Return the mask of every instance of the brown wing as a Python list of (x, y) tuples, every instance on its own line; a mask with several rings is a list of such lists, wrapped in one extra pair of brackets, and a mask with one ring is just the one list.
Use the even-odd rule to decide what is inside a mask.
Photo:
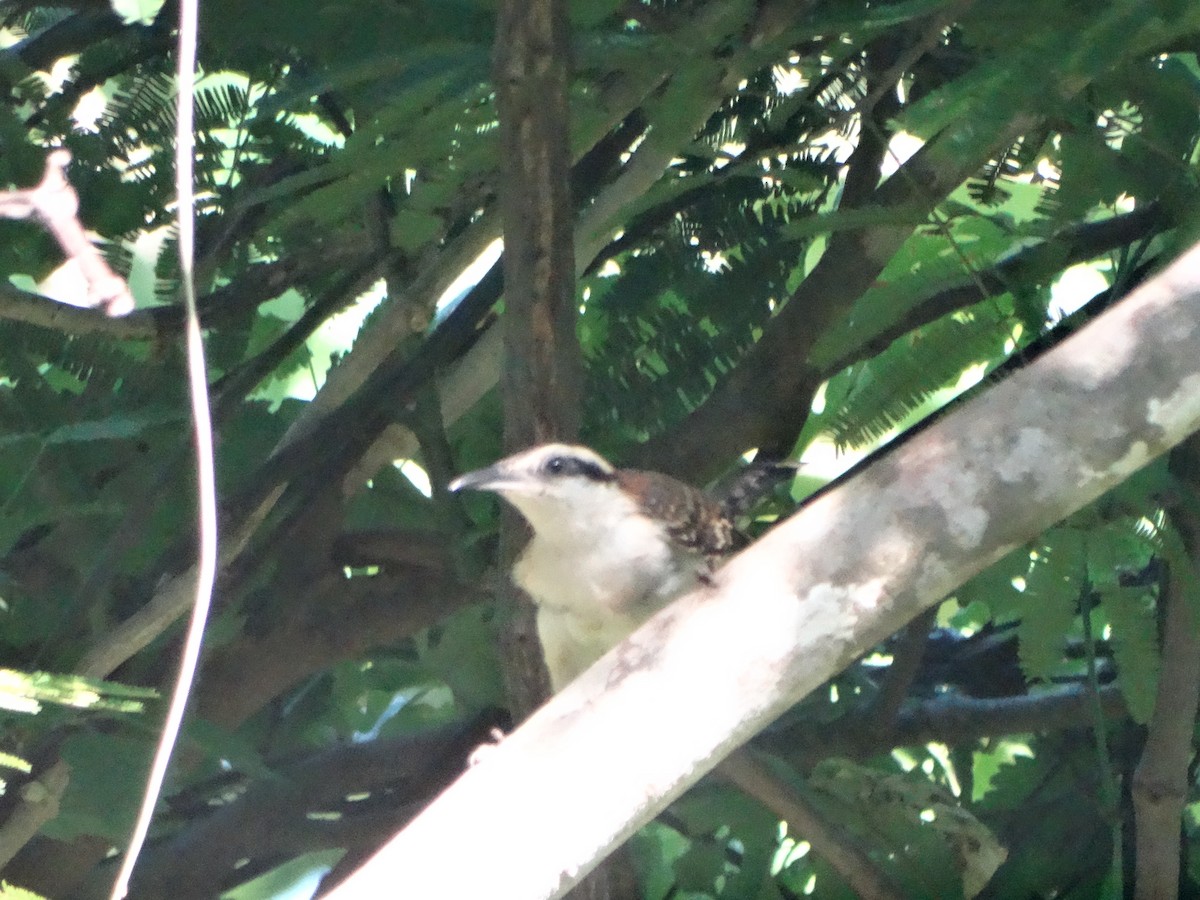
[(681, 546), (694, 551), (705, 558), (714, 559), (726, 555), (744, 543), (744, 539), (735, 529), (731, 520), (722, 514), (720, 506), (702, 491), (661, 473), (636, 470), (617, 470), (618, 483), (627, 493), (636, 498), (647, 514), (664, 522), (671, 537)]

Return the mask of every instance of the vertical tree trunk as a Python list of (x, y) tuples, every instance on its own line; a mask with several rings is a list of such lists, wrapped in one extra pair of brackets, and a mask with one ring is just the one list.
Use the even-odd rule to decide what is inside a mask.
[[(500, 202), (504, 234), (505, 317), (504, 324), (506, 359), (502, 382), (506, 420), (505, 444), (509, 451), (549, 440), (574, 438), (579, 428), (580, 358), (576, 329), (572, 208), (569, 183), (568, 32), (564, 0), (503, 0), (499, 6), (494, 71), (504, 172), (501, 179)], [(548, 682), (537, 641), (532, 606), (525, 597), (513, 597), (504, 636), (506, 674), (515, 716), (523, 717), (548, 696)], [(525, 534), (517, 516), (507, 516), (502, 561), (509, 566)]]
[[(506, 358), (503, 376), (506, 448), (511, 451), (548, 440), (575, 440), (580, 424), (582, 366), (576, 330), (573, 203), (571, 199), (568, 92), (569, 38), (565, 0), (502, 0), (499, 6), (494, 71), (504, 169), (500, 197), (504, 236), (505, 315), (504, 328)], [(514, 588), (502, 639), (509, 696), (516, 716), (523, 718), (549, 695), (549, 684), (537, 637), (532, 604)], [(620, 854), (596, 870), (571, 893), (576, 900), (600, 900), (637, 894)], [(517, 515), (507, 516), (501, 558), (509, 566), (526, 535)]]
[(495, 60), (495, 78), (504, 166), (500, 199), (504, 231), (505, 329), (507, 357), (504, 378), (507, 446), (511, 450), (549, 440), (575, 437), (579, 429), (580, 357), (576, 331), (572, 202), (570, 192), (569, 124), (567, 92), (569, 42), (564, 0), (506, 0), (500, 4)]
[[(565, 0), (503, 0), (499, 7), (494, 70), (504, 172), (501, 181), (500, 202), (504, 234), (505, 315), (504, 319), (506, 360), (502, 379), (506, 420), (505, 444), (509, 451), (547, 440), (573, 438), (579, 430), (580, 358), (575, 326), (572, 207), (569, 187), (568, 40)], [(536, 636), (532, 607), (527, 598), (514, 597), (504, 639), (509, 694), (517, 717), (523, 717), (548, 696), (548, 682)], [(507, 516), (502, 561), (509, 566), (524, 535), (517, 516)]]
[[(1166, 609), (1162, 651), (1162, 664), (1154, 709), (1143, 753), (1134, 774), (1132, 789), (1136, 827), (1136, 858), (1135, 897), (1139, 900), (1164, 900), (1178, 896), (1182, 818), (1188, 795), (1188, 773), (1193, 754), (1192, 739), (1200, 696), (1200, 635), (1194, 613), (1196, 601), (1186, 593), (1194, 588), (1195, 578), (1172, 571), (1163, 591)], [(1200, 483), (1200, 438), (1194, 436), (1172, 453), (1172, 469), (1193, 492)], [(1173, 513), (1194, 571), (1200, 558), (1200, 522), (1186, 502)]]

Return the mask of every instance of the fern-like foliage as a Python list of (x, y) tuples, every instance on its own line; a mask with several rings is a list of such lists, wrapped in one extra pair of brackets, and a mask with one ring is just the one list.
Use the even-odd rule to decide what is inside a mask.
[(861, 80), (852, 63), (817, 70), (806, 88), (784, 88), (775, 68), (764, 68), (711, 117), (688, 153), (636, 206), (636, 214), (612, 249), (620, 278), (594, 277), (585, 288), (589, 297), (581, 325), (590, 378), (587, 421), (611, 434), (616, 427), (628, 438), (642, 438), (679, 419), (701, 402), (754, 342), (776, 306), (785, 301), (801, 274), (812, 235), (789, 237), (783, 232), (794, 219), (815, 214), (838, 183), (838, 163), (827, 149), (809, 143), (844, 124), (843, 110), (854, 103)]
[(1142, 586), (1125, 587), (1118, 584), (1109, 584), (1097, 590), (1104, 614), (1111, 632), (1110, 644), (1116, 669), (1118, 683), (1133, 721), (1146, 724), (1154, 710), (1154, 701), (1160, 664), (1156, 610), (1156, 591)]
[(1095, 507), (1076, 516), (1066, 525), (1050, 530), (1033, 546), (1019, 549), (964, 585), (956, 594), (959, 604), (981, 604), (994, 622), (1018, 621), (1019, 660), (1025, 677), (1032, 682), (1083, 676), (1082, 663), (1065, 655), (1068, 639), (1083, 634), (1078, 621), (1082, 604), (1089, 604), (1097, 656), (1111, 659), (1112, 665), (1102, 664), (1102, 677), (1115, 677), (1134, 719), (1144, 723), (1152, 712), (1159, 664), (1156, 606), (1157, 588), (1154, 560), (1164, 554), (1171, 538), (1165, 523), (1135, 516), (1102, 517), (1101, 510), (1111, 511), (1115, 498), (1105, 498)]
[(620, 258), (621, 279), (596, 278), (591, 283), (592, 294), (581, 324), (589, 364), (588, 421), (607, 429), (618, 425), (629, 428), (629, 435), (646, 435), (680, 419), (707, 396), (718, 378), (730, 370), (753, 343), (776, 303), (786, 295), (788, 281), (799, 262), (803, 244), (769, 238), (770, 224), (759, 219), (764, 204), (772, 202), (772, 191), (757, 180), (731, 179), (667, 222), (653, 251), (634, 252)]
[(869, 362), (853, 367), (845, 376), (850, 384), (838, 408), (828, 419), (827, 430), (838, 448), (861, 447), (880, 440), (930, 400), (937, 391), (954, 386), (967, 369), (980, 365), (992, 368), (1005, 357), (1014, 333), (1013, 323), (1007, 316), (999, 315), (993, 303), (987, 302), (939, 320), (893, 343), (889, 348)]
[(1053, 541), (1042, 544), (1031, 556), (1031, 565), (1025, 577), (1024, 589), (1020, 594), (1021, 619), (1018, 627), (1019, 659), (1026, 678), (1031, 681), (1048, 681), (1061, 672), (1065, 639), (1077, 614), (1083, 569), (1082, 546), (1078, 533), (1068, 531), (1057, 533)]

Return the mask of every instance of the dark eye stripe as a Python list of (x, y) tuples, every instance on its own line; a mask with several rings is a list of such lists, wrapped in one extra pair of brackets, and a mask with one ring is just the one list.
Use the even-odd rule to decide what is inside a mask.
[(571, 456), (553, 456), (546, 460), (543, 466), (545, 472), (552, 475), (566, 477), (577, 476), (600, 482), (613, 480), (613, 475), (597, 463), (593, 461)]

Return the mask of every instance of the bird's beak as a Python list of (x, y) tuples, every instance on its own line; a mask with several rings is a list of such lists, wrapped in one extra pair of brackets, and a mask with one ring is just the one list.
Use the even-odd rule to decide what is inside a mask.
[(509, 469), (501, 463), (466, 473), (449, 482), (448, 489), (451, 493), (463, 490), (490, 491), (500, 491), (507, 487), (517, 486), (520, 482)]

